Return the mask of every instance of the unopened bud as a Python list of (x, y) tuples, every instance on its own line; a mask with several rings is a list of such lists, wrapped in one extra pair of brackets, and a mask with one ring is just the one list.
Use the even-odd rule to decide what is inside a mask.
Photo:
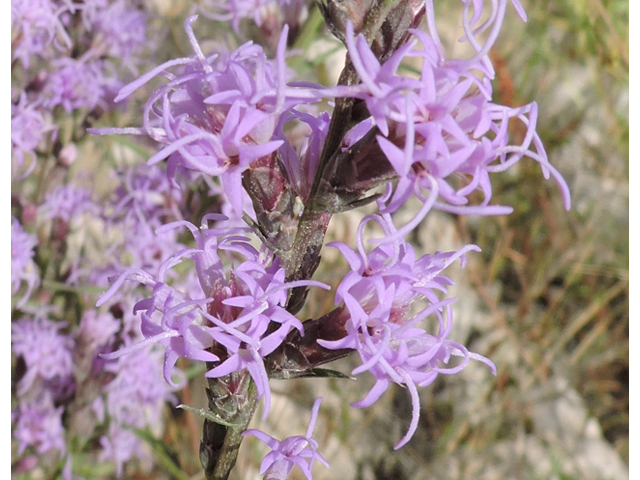
[(58, 155), (58, 160), (60, 164), (65, 167), (70, 167), (74, 163), (77, 158), (77, 149), (74, 143), (69, 143), (61, 149)]

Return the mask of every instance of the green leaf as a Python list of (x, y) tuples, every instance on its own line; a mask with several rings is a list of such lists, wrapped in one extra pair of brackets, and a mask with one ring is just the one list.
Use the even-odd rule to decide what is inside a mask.
[(236, 423), (229, 422), (223, 419), (217, 414), (214, 411), (202, 408), (197, 408), (182, 404), (177, 406), (177, 407), (207, 419), (212, 422), (220, 424), (224, 426), (234, 428), (240, 426), (240, 424)]

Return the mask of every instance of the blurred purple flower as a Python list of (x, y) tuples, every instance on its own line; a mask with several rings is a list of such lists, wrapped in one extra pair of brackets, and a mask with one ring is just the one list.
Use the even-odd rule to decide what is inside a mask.
[[(151, 429), (156, 435), (161, 431), (163, 408), (165, 401), (175, 402), (172, 390), (162, 379), (161, 353), (150, 348), (141, 348), (123, 358), (106, 363), (104, 369), (116, 376), (113, 380), (104, 386), (103, 392), (106, 397), (105, 401), (93, 403), (98, 418), (105, 418), (105, 412), (109, 419), (109, 430), (100, 440), (103, 450), (100, 456), (102, 460), (110, 460), (115, 462), (117, 467), (116, 475), (121, 476), (123, 463), (133, 458), (138, 458), (150, 465), (151, 459), (148, 450), (144, 448), (144, 441), (130, 428)], [(180, 388), (186, 381), (182, 376), (175, 387)]]
[(120, 330), (121, 326), (121, 322), (115, 318), (111, 313), (101, 313), (95, 309), (84, 311), (79, 327), (76, 331), (76, 336), (78, 339), (87, 350), (96, 354), (109, 345), (116, 339), (116, 335)]
[(47, 56), (48, 48), (52, 43), (60, 51), (68, 50), (72, 47), (72, 42), (61, 20), (61, 16), (66, 12), (73, 11), (73, 2), (46, 0), (11, 0), (11, 16), (12, 48), (13, 58), (20, 60), (25, 69), (29, 69), (32, 56)]
[(20, 308), (24, 305), (31, 295), (33, 291), (40, 283), (40, 277), (38, 268), (33, 260), (34, 250), (38, 243), (36, 237), (24, 231), (20, 223), (16, 218), (12, 217), (11, 234), (11, 272), (12, 294), (16, 294), (20, 289), (24, 281), (27, 287), (25, 292), (17, 302), (16, 307)]
[[(137, 2), (129, 0), (112, 0), (108, 2), (100, 0), (91, 2), (86, 1), (82, 12), (85, 23), (91, 23), (92, 41), (91, 48), (93, 57), (98, 58), (106, 55), (119, 62), (126, 68), (136, 74), (137, 64), (141, 62), (138, 57), (144, 48), (149, 45), (150, 40), (147, 36), (146, 22), (148, 17), (145, 11), (136, 7)], [(97, 8), (91, 9), (87, 8), (90, 3), (95, 3)]]
[(42, 94), (44, 107), (52, 109), (60, 104), (68, 114), (81, 108), (92, 109), (99, 105), (107, 109), (110, 101), (109, 93), (117, 90), (120, 85), (117, 79), (110, 75), (106, 75), (104, 70), (105, 64), (100, 60), (83, 60), (64, 57), (51, 62), (50, 67), (52, 71), (48, 76)]
[(65, 322), (54, 322), (45, 318), (38, 317), (34, 319), (25, 318), (11, 324), (11, 336), (12, 350), (15, 356), (22, 358), (26, 366), (26, 372), (18, 383), (17, 394), (22, 397), (39, 379), (45, 387), (55, 393), (68, 391), (73, 388), (74, 381), (73, 374), (73, 357), (74, 341), (68, 336), (60, 333), (60, 330), (66, 327)]
[[(204, 15), (212, 19), (223, 22), (230, 22), (235, 32), (239, 33), (240, 29), (240, 21), (244, 19), (252, 19), (257, 26), (261, 26), (265, 23), (275, 23), (271, 17), (277, 17), (279, 26), (284, 24), (293, 25), (297, 25), (306, 15), (306, 5), (304, 0), (233, 0), (229, 1), (217, 0), (205, 0), (201, 8)], [(278, 27), (269, 25), (273, 28)]]
[(92, 200), (90, 191), (73, 185), (62, 185), (45, 195), (44, 203), (39, 207), (43, 214), (44, 218), (49, 219), (59, 218), (69, 223), (74, 219), (79, 219), (79, 217), (85, 213), (89, 213), (93, 215), (99, 215), (102, 210), (99, 205)]
[(328, 462), (317, 452), (318, 444), (312, 437), (313, 430), (316, 422), (320, 405), (322, 398), (317, 398), (313, 405), (310, 421), (305, 436), (292, 436), (279, 441), (263, 432), (255, 429), (250, 429), (243, 432), (243, 436), (251, 435), (266, 443), (272, 450), (265, 456), (260, 468), (260, 474), (264, 474), (264, 480), (286, 480), (293, 467), (298, 465), (308, 480), (312, 480), (312, 474), (311, 469), (316, 459), (329, 468)]
[[(25, 178), (35, 169), (37, 156), (35, 151), (45, 138), (45, 134), (52, 131), (54, 135), (58, 128), (50, 122), (43, 113), (39, 104), (29, 102), (26, 94), (22, 91), (17, 105), (11, 104), (11, 137), (12, 159), (12, 177), (19, 179)], [(27, 161), (26, 157), (30, 157)]]
[(15, 425), (12, 425), (12, 436), (19, 442), (17, 454), (21, 455), (28, 447), (32, 447), (41, 455), (51, 450), (57, 450), (62, 457), (66, 450), (65, 431), (62, 424), (62, 415), (65, 407), (55, 407), (51, 395), (47, 392), (43, 392), (38, 396), (21, 401), (17, 409), (12, 413), (12, 417), (17, 417)]

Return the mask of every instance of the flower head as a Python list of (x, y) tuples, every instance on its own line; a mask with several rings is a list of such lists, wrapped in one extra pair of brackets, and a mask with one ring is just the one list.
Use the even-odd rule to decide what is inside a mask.
[[(248, 370), (257, 387), (258, 398), (265, 396), (265, 417), (269, 409), (270, 391), (263, 358), (280, 346), (291, 329), (303, 330), (302, 323), (286, 310), (287, 291), (295, 287), (312, 285), (327, 288), (324, 284), (312, 281), (285, 282), (285, 272), (269, 252), (256, 250), (245, 235), (249, 230), (245, 228), (209, 228), (208, 221), (225, 221), (224, 216), (212, 214), (205, 216), (200, 229), (185, 221), (174, 222), (158, 229), (158, 234), (182, 226), (187, 227), (194, 236), (196, 247), (183, 249), (161, 264), (156, 278), (139, 269), (130, 269), (119, 277), (108, 292), (99, 300), (99, 306), (109, 300), (126, 279), (136, 280), (152, 289), (152, 296), (138, 302), (133, 312), (141, 312), (141, 327), (145, 340), (102, 358), (116, 358), (150, 343), (159, 343), (165, 347), (164, 378), (171, 385), (171, 374), (179, 355), (193, 360), (219, 363), (205, 374), (209, 377), (221, 377), (240, 370)], [(185, 258), (193, 259), (200, 289), (195, 299), (185, 292), (167, 283), (170, 271)], [(233, 266), (226, 262), (233, 259), (242, 259)], [(276, 325), (272, 332), (269, 327)]]
[[(471, 250), (480, 250), (472, 244), (456, 252), (427, 255), (416, 259), (412, 247), (396, 236), (394, 241), (379, 245), (369, 252), (365, 251), (362, 238), (364, 225), (373, 220), (380, 224), (387, 236), (394, 236), (395, 231), (388, 215), (383, 217), (371, 216), (364, 218), (358, 229), (358, 255), (343, 244), (333, 244), (346, 258), (352, 269), (341, 282), (336, 291), (336, 303), (343, 302), (350, 316), (346, 326), (347, 335), (339, 340), (317, 340), (320, 345), (329, 349), (355, 349), (360, 356), (363, 364), (352, 371), (354, 375), (369, 371), (377, 381), (364, 399), (352, 405), (358, 407), (368, 407), (378, 400), (392, 382), (406, 386), (410, 393), (413, 406), (412, 420), (408, 432), (396, 445), (396, 449), (407, 443), (416, 431), (419, 417), (419, 400), (417, 387), (430, 385), (439, 374), (458, 373), (472, 358), (485, 363), (495, 372), (494, 364), (480, 355), (470, 353), (463, 345), (446, 339), (452, 327), (451, 303), (456, 299), (439, 300), (434, 290), (444, 292), (453, 281), (441, 274), (442, 270)], [(438, 325), (436, 332), (430, 333), (419, 325), (431, 316), (437, 317)], [(462, 357), (462, 361), (454, 367), (442, 367), (441, 363), (448, 364), (452, 355)]]
[(11, 137), (12, 159), (12, 176), (16, 178), (25, 178), (36, 168), (36, 148), (44, 141), (46, 133), (51, 132), (55, 134), (57, 127), (52, 124), (39, 104), (29, 101), (26, 94), (22, 92), (17, 104), (11, 106)]
[(12, 429), (12, 436), (19, 441), (18, 455), (22, 454), (29, 446), (35, 448), (36, 452), (41, 455), (51, 450), (57, 450), (62, 456), (66, 450), (65, 432), (62, 422), (63, 406), (56, 407), (51, 396), (48, 392), (44, 392), (40, 395), (28, 400), (22, 401), (17, 409), (11, 416), (17, 417), (16, 422)]
[(91, 191), (71, 185), (62, 185), (45, 195), (45, 200), (41, 207), (45, 218), (50, 219), (59, 218), (68, 223), (86, 213), (97, 215), (101, 212), (99, 205), (94, 202), (91, 197)]
[[(379, 202), (382, 212), (393, 213), (413, 195), (423, 202), (423, 206), (416, 216), (398, 232), (399, 236), (416, 227), (432, 207), (456, 214), (490, 215), (511, 213), (511, 207), (489, 205), (492, 193), (489, 175), (506, 169), (526, 156), (539, 163), (546, 178), (551, 175), (558, 183), (564, 197), (566, 209), (570, 205), (568, 188), (558, 171), (550, 164), (536, 130), (537, 108), (535, 102), (516, 109), (492, 103), (492, 89), (490, 81), (494, 75), (487, 53), (501, 25), (507, 1), (494, 2), (495, 11), (488, 23), (476, 28), (483, 2), (466, 0), (466, 9), (473, 3), (474, 15), (464, 19), (466, 38), (477, 52), (469, 61), (446, 60), (437, 35), (432, 3), (427, 1), (427, 17), (431, 35), (412, 29), (413, 40), (398, 49), (381, 65), (362, 34), (355, 36), (353, 25), (347, 22), (346, 42), (350, 59), (362, 82), (359, 86), (336, 87), (337, 95), (360, 98), (365, 102), (372, 119), (379, 132), (377, 142), (398, 177), (395, 187), (388, 186), (387, 194)], [(409, 78), (398, 73), (398, 68), (405, 58), (418, 58), (422, 63), (419, 78)], [(522, 122), (527, 131), (519, 144), (511, 144), (508, 134), (508, 124), (515, 120)], [(490, 28), (492, 33), (483, 45), (474, 37), (480, 30)], [(476, 190), (482, 192), (483, 198), (479, 205), (470, 205), (469, 196)]]
[(54, 0), (11, 0), (12, 41), (13, 58), (20, 60), (25, 69), (29, 68), (32, 56), (42, 56), (47, 54), (50, 45), (54, 45), (59, 50), (64, 50), (70, 48), (72, 43), (61, 19), (64, 13), (74, 10), (70, 2), (62, 2)]
[[(93, 407), (98, 418), (104, 418), (107, 412), (109, 419), (109, 429), (100, 440), (103, 450), (100, 455), (102, 460), (113, 460), (116, 464), (118, 477), (122, 472), (123, 463), (133, 458), (138, 458), (150, 464), (151, 459), (142, 439), (131, 428), (158, 430), (162, 422), (162, 411), (166, 401), (175, 401), (171, 388), (161, 378), (161, 352), (149, 347), (139, 349), (126, 357), (105, 364), (105, 370), (114, 376), (113, 380), (104, 386), (103, 393), (104, 397), (94, 403)], [(181, 379), (180, 384), (184, 386), (185, 380)]]
[(243, 436), (251, 435), (266, 443), (272, 450), (265, 456), (260, 468), (260, 474), (264, 474), (264, 480), (286, 480), (293, 467), (298, 465), (308, 480), (312, 480), (311, 468), (316, 459), (328, 467), (327, 461), (317, 452), (318, 444), (312, 437), (313, 430), (316, 422), (320, 405), (322, 398), (317, 398), (313, 405), (310, 421), (305, 436), (292, 436), (279, 441), (259, 430), (251, 429), (243, 432)]
[(62, 322), (54, 322), (45, 318), (38, 317), (34, 319), (24, 319), (12, 323), (11, 334), (12, 350), (16, 356), (22, 357), (26, 365), (26, 373), (20, 380), (18, 384), (18, 395), (24, 395), (38, 379), (42, 381), (53, 392), (63, 391), (73, 387), (73, 360), (72, 353), (74, 345), (72, 338), (59, 332), (67, 325)]
[[(272, 153), (284, 142), (273, 138), (281, 114), (301, 100), (285, 95), (285, 53), (288, 28), (284, 28), (278, 44), (275, 63), (269, 62), (262, 48), (249, 42), (228, 54), (205, 57), (190, 25), (198, 17), (194, 16), (186, 20), (185, 27), (195, 54), (193, 58), (182, 58), (170, 61), (154, 69), (121, 90), (115, 101), (124, 99), (152, 78), (164, 73), (170, 79), (152, 94), (146, 104), (142, 129), (107, 129), (101, 133), (131, 133), (144, 134), (166, 146), (148, 160), (151, 165), (168, 157), (168, 175), (172, 176), (178, 166), (220, 177), (229, 201), (238, 212), (242, 212), (242, 197), (241, 174), (255, 160)], [(177, 73), (167, 73), (175, 66)]]

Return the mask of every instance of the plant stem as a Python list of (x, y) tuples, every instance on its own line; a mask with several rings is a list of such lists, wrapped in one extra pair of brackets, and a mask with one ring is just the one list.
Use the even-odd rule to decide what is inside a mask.
[(242, 439), (242, 432), (245, 431), (257, 407), (257, 390), (247, 370), (233, 373), (224, 377), (209, 379), (209, 387), (207, 391), (210, 412), (219, 419), (215, 421), (206, 418), (203, 425), (203, 435), (200, 447), (200, 458), (207, 480), (227, 480), (229, 475), (235, 464)]

